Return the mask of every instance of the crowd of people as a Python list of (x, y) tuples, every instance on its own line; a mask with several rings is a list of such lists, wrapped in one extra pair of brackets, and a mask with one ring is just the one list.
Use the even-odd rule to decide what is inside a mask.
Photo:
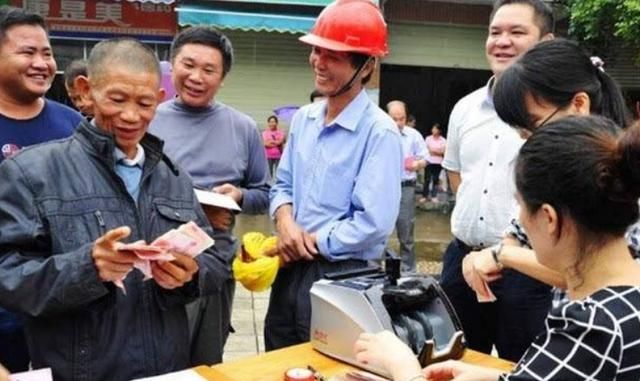
[[(425, 140), (412, 125), (406, 104), (400, 100), (389, 101), (384, 112), (364, 91), (379, 60), (388, 53), (387, 26), (377, 5), (367, 0), (338, 0), (321, 11), (312, 30), (299, 39), (310, 47), (309, 62), (315, 85), (309, 104), (296, 111), (285, 135), (276, 116), (269, 117), (264, 131), (247, 115), (215, 98), (234, 61), (231, 41), (216, 29), (200, 26), (184, 29), (175, 36), (170, 51), (175, 98), (163, 102), (160, 65), (152, 49), (131, 38), (109, 39), (96, 44), (86, 60), (75, 61), (65, 69), (65, 88), (79, 112), (44, 97), (57, 68), (43, 18), (20, 8), (0, 7), (0, 263), (0, 362), (11, 371), (50, 367), (56, 380), (126, 380), (165, 373), (197, 365), (220, 363), (229, 333), (235, 284), (230, 266), (240, 246), (233, 233), (236, 215), (224, 208), (200, 204), (193, 187), (228, 195), (247, 213), (270, 213), (278, 239), (274, 252), (283, 264), (272, 286), (264, 330), (266, 350), (274, 350), (310, 340), (310, 286), (329, 272), (357, 269), (379, 260), (392, 232), (397, 230), (404, 271), (416, 272), (414, 238), (417, 173), (425, 172), (422, 198), (435, 200), (443, 167), (457, 199), (450, 223), (454, 238), (444, 254), (440, 282), (462, 323), (467, 347), (517, 362), (510, 374), (451, 360), (421, 369), (414, 353), (392, 332), (366, 333), (353, 345), (358, 361), (388, 370), (394, 381), (445, 380), (535, 380), (558, 379), (637, 380), (640, 376), (640, 265), (634, 258), (640, 250), (639, 216), (640, 180), (640, 123), (632, 123), (617, 83), (605, 72), (601, 61), (589, 58), (575, 43), (553, 36), (553, 11), (541, 0), (496, 0), (490, 21), (485, 53), (493, 75), (487, 85), (458, 101), (451, 114), (445, 139), (438, 123)], [(148, 281), (136, 269), (136, 255), (122, 244), (153, 240), (191, 220), (216, 242), (195, 258), (182, 248), (172, 248), (173, 261), (152, 261)], [(496, 297), (493, 303), (480, 303), (478, 297), (489, 287)]]

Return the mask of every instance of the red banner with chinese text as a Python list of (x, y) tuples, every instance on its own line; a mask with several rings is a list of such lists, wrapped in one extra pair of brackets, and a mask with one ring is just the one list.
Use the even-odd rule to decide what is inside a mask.
[(23, 8), (43, 16), (46, 21), (52, 36), (85, 37), (131, 36), (150, 41), (170, 41), (176, 33), (177, 25), (175, 3), (170, 4), (106, 0), (83, 1), (77, 0), (9, 0), (12, 5)]

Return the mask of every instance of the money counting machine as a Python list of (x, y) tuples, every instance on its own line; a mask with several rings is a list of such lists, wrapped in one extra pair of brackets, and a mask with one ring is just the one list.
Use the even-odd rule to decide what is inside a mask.
[(359, 335), (364, 332), (375, 333), (385, 330), (392, 331), (413, 350), (423, 367), (431, 363), (448, 359), (460, 358), (464, 349), (464, 341), (462, 327), (448, 299), (435, 279), (431, 276), (419, 274), (400, 274), (400, 260), (388, 252), (384, 271), (377, 267), (369, 267), (348, 272), (327, 274), (325, 278), (314, 283), (311, 289), (311, 321), (310, 330), (312, 347), (329, 356), (384, 376), (388, 376), (384, 370), (356, 362), (353, 346)]

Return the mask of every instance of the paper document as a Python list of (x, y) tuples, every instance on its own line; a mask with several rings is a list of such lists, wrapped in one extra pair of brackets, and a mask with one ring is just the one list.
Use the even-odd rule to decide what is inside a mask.
[(241, 209), (234, 199), (227, 195), (222, 194), (210, 191), (207, 191), (198, 189), (194, 189), (198, 200), (202, 204), (209, 205), (226, 209), (238, 211), (241, 211)]
[(51, 368), (45, 368), (36, 370), (18, 373), (12, 374), (9, 377), (9, 381), (52, 381), (53, 379), (52, 375)]
[(144, 378), (133, 380), (131, 381), (206, 381), (206, 379), (201, 376), (193, 370), (189, 369), (188, 370), (180, 371), (166, 374), (162, 375)]

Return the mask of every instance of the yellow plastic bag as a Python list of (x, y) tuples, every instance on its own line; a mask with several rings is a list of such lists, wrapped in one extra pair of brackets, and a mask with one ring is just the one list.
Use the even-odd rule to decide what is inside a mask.
[(245, 288), (251, 291), (258, 292), (263, 291), (271, 286), (274, 281), (280, 266), (280, 257), (271, 257), (264, 255), (277, 247), (277, 237), (273, 236), (269, 237), (265, 237), (262, 233), (254, 232), (250, 232), (243, 235), (242, 240), (242, 248), (238, 255), (233, 261), (232, 268), (235, 279), (241, 283)]

